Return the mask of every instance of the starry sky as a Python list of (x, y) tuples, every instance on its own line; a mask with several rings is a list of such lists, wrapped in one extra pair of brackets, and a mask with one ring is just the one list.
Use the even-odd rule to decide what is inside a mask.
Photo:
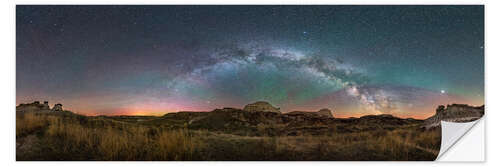
[(17, 5), (16, 10), (16, 104), (48, 100), (51, 104), (62, 103), (64, 108), (84, 115), (161, 115), (169, 112), (186, 111), (210, 111), (216, 108), (229, 107), (241, 108), (246, 104), (262, 100), (281, 108), (282, 112), (297, 111), (316, 111), (322, 108), (331, 108), (335, 117), (356, 117), (369, 114), (391, 114), (402, 117), (425, 118), (432, 115), (439, 104), (464, 103), (474, 105), (484, 105), (484, 9), (482, 5), (466, 6), (160, 6), (27, 6)]

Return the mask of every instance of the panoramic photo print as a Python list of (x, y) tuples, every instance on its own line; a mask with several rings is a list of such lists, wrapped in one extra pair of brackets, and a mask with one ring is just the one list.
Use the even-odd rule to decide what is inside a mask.
[(454, 122), (471, 122), (484, 116), (484, 6), (480, 5), (356, 5), (258, 5), (39, 5), (16, 5), (16, 161), (23, 161), (224, 161), (434, 161), (441, 149), (441, 121)]

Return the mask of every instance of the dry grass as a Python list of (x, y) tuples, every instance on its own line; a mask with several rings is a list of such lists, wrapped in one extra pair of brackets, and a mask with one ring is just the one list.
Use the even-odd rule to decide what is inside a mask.
[[(163, 130), (152, 127), (132, 126), (126, 123), (114, 123), (114, 125), (100, 128), (91, 128), (81, 124), (73, 118), (66, 118), (54, 116), (43, 116), (28, 114), (18, 118), (17, 123), (17, 134), (31, 132), (35, 129), (45, 129), (41, 142), (44, 146), (58, 154), (57, 159), (88, 160), (124, 160), (188, 160), (193, 158), (195, 147), (200, 147), (201, 143), (195, 140), (188, 130), (183, 129), (177, 130)], [(43, 157), (48, 159), (52, 159), (55, 157)], [(65, 158), (64, 155), (70, 155)], [(45, 154), (50, 156), (50, 153)]]
[(410, 128), (387, 131), (381, 130), (365, 132), (339, 133), (317, 136), (306, 135), (298, 136), (243, 136), (217, 133), (204, 130), (191, 131), (185, 128), (177, 129), (166, 129), (155, 126), (148, 126), (96, 117), (90, 117), (84, 119), (72, 116), (59, 116), (55, 115), (26, 113), (16, 117), (16, 135), (19, 137), (38, 132), (38, 145), (33, 145), (35, 151), (31, 154), (17, 151), (17, 160), (432, 160), (437, 156), (433, 151), (439, 151), (440, 143), (440, 131), (422, 131)]
[(422, 131), (422, 132), (410, 129), (404, 130), (366, 132), (348, 133), (342, 134), (319, 136), (310, 136), (276, 137), (276, 149), (281, 150), (285, 149), (292, 150), (302, 153), (311, 153), (308, 158), (298, 157), (296, 159), (305, 160), (433, 160), (439, 151), (440, 143), (440, 133), (438, 130), (429, 132)]
[(32, 113), (19, 114), (16, 118), (16, 136), (22, 136), (33, 132), (40, 129), (41, 128), (45, 127), (48, 123), (49, 116), (45, 115), (42, 115), (31, 112)]

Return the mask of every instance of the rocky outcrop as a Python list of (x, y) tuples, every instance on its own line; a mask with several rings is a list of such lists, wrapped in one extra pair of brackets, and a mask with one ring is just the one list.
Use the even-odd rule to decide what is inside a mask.
[(44, 101), (44, 103), (41, 108), (43, 110), (50, 110), (50, 108), (48, 102), (49, 101)]
[(425, 120), (424, 127), (428, 129), (428, 128), (439, 127), (441, 121), (454, 122), (468, 122), (476, 120), (480, 118), (484, 115), (484, 105), (477, 107), (471, 106), (464, 104), (453, 104), (451, 105), (447, 105), (446, 108), (443, 104), (437, 107), (435, 115), (434, 115), (430, 117)]
[(254, 103), (246, 105), (243, 109), (244, 111), (253, 112), (266, 112), (281, 113), (279, 108), (273, 106), (267, 102), (263, 101), (259, 101)]
[(327, 108), (323, 108), (325, 109), (322, 109), (318, 111), (318, 115), (320, 115), (322, 117), (330, 118), (334, 118), (331, 110)]
[(45, 101), (44, 104), (40, 104), (40, 102), (39, 101), (35, 101), (32, 103), (24, 104), (20, 104), (16, 107), (16, 111), (23, 112), (43, 111), (50, 111), (50, 108), (48, 104), (48, 101)]
[(62, 107), (62, 104), (59, 103), (54, 105), (55, 106), (51, 109), (49, 106), (49, 105), (48, 101), (44, 101), (43, 105), (42, 103), (41, 105), (39, 101), (35, 101), (32, 103), (24, 104), (20, 104), (17, 106), (16, 107), (16, 111), (21, 112), (57, 112), (64, 111)]
[(325, 108), (316, 112), (300, 111), (294, 111), (284, 114), (287, 116), (291, 118), (293, 118), (297, 120), (302, 120), (306, 117), (324, 118), (334, 118), (332, 113), (330, 109)]
[(284, 117), (292, 121), (293, 122), (307, 122), (313, 120), (319, 119), (323, 118), (319, 116), (317, 112), (298, 111), (291, 111), (293, 112), (286, 113), (285, 112)]
[(382, 129), (394, 129), (401, 126), (412, 125), (421, 125), (423, 120), (408, 119), (400, 118), (389, 115), (371, 115), (358, 118), (332, 118), (331, 111), (322, 109), (322, 110), (315, 112), (296, 111), (283, 114), (272, 112), (251, 112), (235, 108), (215, 109), (209, 112), (185, 112), (169, 113), (163, 116), (161, 122), (168, 122), (168, 126), (177, 127), (186, 127), (190, 129), (200, 129), (234, 134), (239, 135), (287, 135), (291, 136), (300, 135), (320, 135), (329, 134), (334, 132), (343, 133)]
[(62, 104), (58, 103), (57, 105), (56, 103), (52, 109), (52, 111), (56, 112), (61, 111), (63, 111)]

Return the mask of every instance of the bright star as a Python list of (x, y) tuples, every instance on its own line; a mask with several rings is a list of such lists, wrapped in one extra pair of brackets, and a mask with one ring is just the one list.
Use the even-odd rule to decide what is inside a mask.
[(444, 90), (439, 91), (442, 93), (440, 94), (445, 94), (447, 92)]

